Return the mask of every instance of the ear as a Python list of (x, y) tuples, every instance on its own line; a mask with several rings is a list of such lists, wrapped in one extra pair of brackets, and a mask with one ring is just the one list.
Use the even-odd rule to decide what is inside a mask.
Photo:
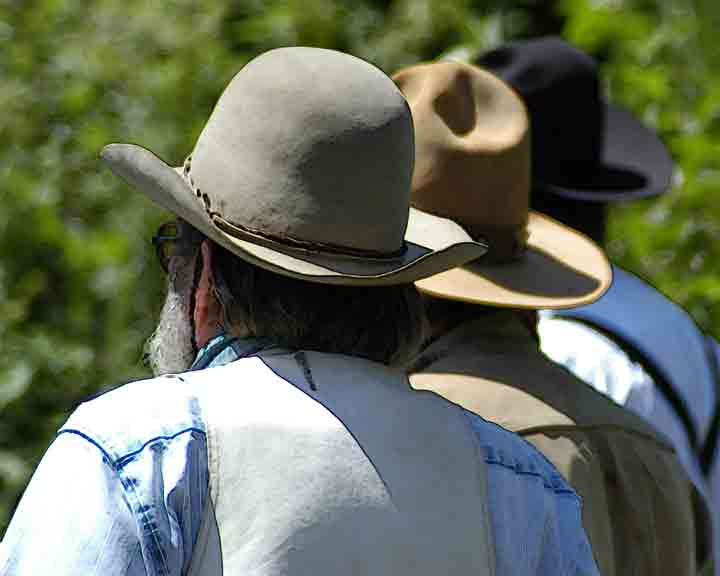
[(195, 328), (195, 337), (198, 348), (205, 346), (209, 340), (216, 336), (223, 325), (223, 318), (221, 304), (217, 299), (214, 287), (214, 278), (212, 270), (212, 261), (213, 255), (212, 244), (206, 239), (201, 245), (199, 256), (202, 260), (202, 266), (195, 294), (195, 306), (193, 312), (193, 316)]

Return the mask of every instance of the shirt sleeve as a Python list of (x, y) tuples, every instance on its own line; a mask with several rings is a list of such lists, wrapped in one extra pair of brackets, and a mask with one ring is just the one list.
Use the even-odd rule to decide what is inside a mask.
[(518, 436), (493, 423), (486, 421), (474, 414), (468, 413), (488, 469), (488, 505), (494, 541), (497, 576), (510, 576), (520, 574), (531, 576), (600, 576), (582, 523), (580, 499), (550, 462), (531, 445)]
[(42, 574), (52, 574), (58, 576), (84, 574), (102, 574), (108, 576), (146, 576), (136, 523), (125, 499), (124, 490), (115, 472), (108, 464), (99, 448), (78, 434), (61, 434), (51, 445), (34, 474), (20, 502), (0, 547), (0, 575), (26, 576)]
[(520, 574), (550, 576), (561, 576), (598, 575), (591, 549), (581, 522), (579, 498), (573, 493), (555, 490), (545, 485), (541, 477), (528, 474), (522, 474), (498, 464), (488, 464), (488, 490), (491, 501), (490, 512), (495, 542), (496, 562), (496, 575), (501, 576)]

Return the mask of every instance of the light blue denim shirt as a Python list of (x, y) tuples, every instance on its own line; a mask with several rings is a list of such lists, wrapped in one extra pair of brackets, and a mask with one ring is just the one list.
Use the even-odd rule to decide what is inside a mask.
[[(206, 428), (196, 395), (181, 374), (128, 384), (82, 405), (61, 429), (34, 474), (0, 546), (0, 574), (21, 576), (90, 574), (139, 576), (178, 575), (186, 573), (208, 494)], [(468, 412), (487, 464), (489, 509), (496, 556), (497, 575), (593, 575), (598, 574), (580, 519), (580, 500), (545, 457), (517, 436)], [(200, 353), (193, 369), (222, 365), (255, 353), (266, 346), (263, 342), (217, 337)], [(140, 414), (128, 420), (121, 430), (106, 424), (112, 414)]]

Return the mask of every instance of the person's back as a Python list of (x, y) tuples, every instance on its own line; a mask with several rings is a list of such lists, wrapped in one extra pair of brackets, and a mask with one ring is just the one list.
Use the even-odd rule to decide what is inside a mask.
[[(462, 573), (495, 574), (486, 510), (485, 468), (478, 456), (476, 441), (460, 410), (432, 396), (413, 394), (402, 373), (363, 359), (307, 351), (301, 364), (294, 353), (270, 350), (257, 357), (212, 370), (212, 386), (203, 388), (200, 405), (208, 415), (209, 457), (211, 464), (210, 490), (222, 548), (224, 570), (239, 574), (415, 574)], [(249, 386), (234, 386), (240, 377), (248, 382)], [(215, 386), (225, 389), (223, 394), (215, 394)]]
[(708, 445), (716, 404), (716, 384), (712, 358), (714, 342), (700, 331), (687, 313), (644, 281), (614, 265), (612, 288), (599, 300), (589, 306), (543, 313), (538, 326), (542, 350), (554, 360), (564, 365), (580, 378), (618, 403), (638, 414), (671, 441), (686, 470), (699, 489), (705, 485), (702, 454)]
[[(409, 101), (415, 122), (417, 160), (411, 200), (414, 206), (451, 219), (489, 243), (488, 256), (415, 283), (425, 298), (433, 336), (423, 353), (409, 366), (413, 386), (438, 393), (454, 402), (527, 438), (554, 464), (583, 499), (583, 519), (601, 574), (690, 574), (696, 571), (695, 495), (671, 447), (638, 417), (611, 402), (541, 354), (534, 326), (537, 309), (574, 307), (596, 301), (608, 288), (613, 274), (603, 251), (591, 239), (530, 209), (530, 128), (525, 105), (511, 88), (491, 73), (459, 62), (416, 65), (393, 75)], [(542, 78), (528, 74), (528, 80), (542, 85)]]
[[(412, 391), (403, 372), (361, 358), (307, 351), (288, 352), (257, 340), (217, 336), (201, 351), (191, 371), (126, 385), (82, 405), (66, 423), (33, 478), (0, 549), (0, 574), (75, 573), (78, 566), (91, 566), (102, 574), (337, 574), (431, 574), (444, 573), (576, 575), (597, 573), (581, 523), (578, 498), (553, 467), (513, 434), (436, 396)], [(47, 498), (64, 482), (57, 472), (73, 461), (72, 481), (49, 507)], [(45, 555), (33, 554), (32, 542), (44, 542)], [(67, 546), (68, 532), (83, 545)]]
[[(291, 353), (273, 350), (260, 354), (255, 370), (274, 381), (270, 394), (276, 396), (283, 389), (291, 398), (292, 427), (274, 439), (269, 452), (281, 451), (288, 470), (282, 475), (274, 464), (273, 482), (259, 482), (261, 493), (293, 494), (292, 503), (279, 512), (290, 521), (275, 523), (281, 526), (302, 526), (300, 545), (293, 548), (291, 559), (298, 573), (401, 574), (594, 574), (590, 550), (579, 526), (577, 499), (557, 473), (510, 434), (434, 394), (414, 392), (403, 373), (362, 359), (313, 352)], [(215, 436), (224, 437), (224, 470), (217, 477), (248, 477), (239, 456), (259, 461), (269, 448), (233, 433), (227, 428)], [(258, 515), (267, 518), (267, 509), (238, 514), (244, 495), (225, 501), (225, 520), (245, 542), (248, 527)], [(522, 473), (531, 467), (542, 485), (531, 489), (523, 486)], [(525, 513), (531, 526), (511, 525)], [(253, 402), (245, 402), (247, 413), (259, 414)], [(233, 413), (224, 424), (238, 427)], [(495, 461), (492, 454), (501, 453), (505, 460)], [(292, 541), (283, 530), (281, 543)], [(522, 541), (523, 555), (513, 552)], [(329, 514), (326, 502), (328, 497), (334, 504)], [(509, 502), (518, 497), (523, 508)], [(567, 549), (556, 546), (563, 540)], [(506, 466), (518, 467), (508, 473)]]
[(519, 434), (538, 448), (558, 469), (583, 499), (583, 521), (602, 574), (695, 574), (696, 560), (695, 521), (690, 503), (696, 498), (671, 446), (640, 418), (615, 404), (542, 354), (529, 328), (512, 311), (485, 314), (460, 326), (432, 343), (415, 362), (423, 369), (410, 377), (413, 387), (434, 391), (462, 406)]
[[(361, 358), (313, 352), (294, 353), (274, 348), (228, 364), (124, 386), (82, 406), (59, 432), (92, 439), (119, 474), (127, 499), (135, 499), (132, 509), (143, 508), (144, 544), (149, 567), (158, 556), (188, 562), (188, 574), (381, 574), (496, 573), (486, 507), (486, 472), (473, 431), (461, 410), (433, 395), (413, 393), (403, 373)], [(133, 457), (133, 444), (140, 438), (160, 438), (179, 434), (164, 427), (184, 413), (187, 424), (207, 437), (208, 492), (191, 519), (175, 501), (189, 495), (168, 494), (165, 508), (158, 506), (152, 484), (136, 471), (144, 460), (153, 460), (161, 472), (156, 472), (153, 481), (173, 486), (172, 468), (179, 464), (172, 446), (156, 445), (154, 458)], [(194, 525), (194, 549), (183, 551), (176, 543), (184, 528), (157, 529), (167, 524), (167, 516)], [(135, 425), (119, 433), (130, 418)], [(172, 491), (181, 492), (182, 482)]]

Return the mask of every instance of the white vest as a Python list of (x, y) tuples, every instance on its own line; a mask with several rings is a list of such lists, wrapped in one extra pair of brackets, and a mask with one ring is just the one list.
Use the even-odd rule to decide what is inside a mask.
[(494, 561), (486, 499), (486, 471), (475, 436), (461, 409), (430, 393), (412, 391), (404, 374), (358, 358), (310, 352), (292, 354), (277, 351), (243, 359), (225, 366), (183, 375), (184, 379), (201, 382), (201, 407), (207, 426), (210, 494), (209, 503), (193, 554), (189, 575), (271, 576), (300, 575), (447, 576), (494, 575)]

